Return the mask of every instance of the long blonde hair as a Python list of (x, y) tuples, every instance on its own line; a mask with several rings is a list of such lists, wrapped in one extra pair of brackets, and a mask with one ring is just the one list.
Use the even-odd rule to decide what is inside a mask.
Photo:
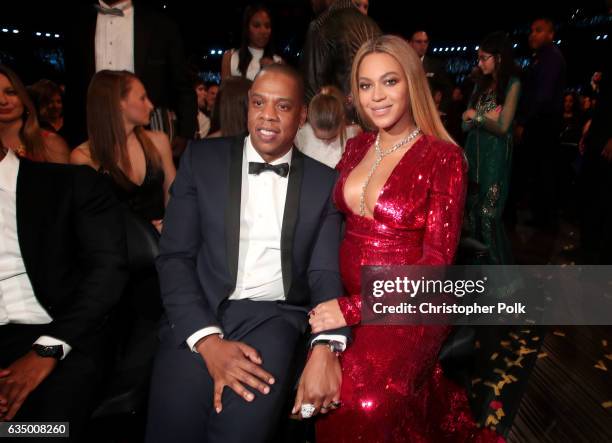
[(47, 149), (38, 120), (36, 109), (29, 95), (25, 86), (15, 72), (6, 66), (0, 64), (0, 73), (6, 77), (12, 85), (16, 92), (18, 97), (23, 105), (24, 111), (21, 117), (23, 122), (20, 132), (20, 138), (25, 148), (25, 154), (27, 158), (37, 161), (48, 161)]
[(361, 46), (356, 54), (352, 65), (351, 76), (351, 88), (355, 107), (364, 125), (369, 129), (375, 129), (375, 126), (365, 113), (359, 101), (359, 68), (364, 58), (368, 55), (374, 53), (382, 53), (387, 54), (395, 58), (402, 68), (407, 80), (410, 109), (416, 124), (425, 135), (431, 135), (446, 141), (456, 144), (444, 127), (432, 97), (427, 79), (419, 57), (411, 46), (401, 37), (390, 35), (384, 35), (369, 40)]

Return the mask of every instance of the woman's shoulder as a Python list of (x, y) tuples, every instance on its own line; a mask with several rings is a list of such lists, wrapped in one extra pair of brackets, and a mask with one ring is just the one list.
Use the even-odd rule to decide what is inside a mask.
[(424, 140), (427, 144), (432, 156), (443, 163), (465, 163), (466, 161), (464, 150), (453, 142), (441, 139), (435, 136), (428, 135), (424, 135)]
[(80, 145), (73, 149), (70, 155), (70, 163), (78, 165), (87, 165), (95, 168), (95, 166), (92, 158), (88, 140)]
[(337, 164), (336, 169), (341, 170), (348, 165), (352, 164), (356, 158), (357, 158), (374, 143), (377, 133), (375, 132), (362, 132), (361, 134), (349, 139), (346, 143), (345, 150), (339, 163)]

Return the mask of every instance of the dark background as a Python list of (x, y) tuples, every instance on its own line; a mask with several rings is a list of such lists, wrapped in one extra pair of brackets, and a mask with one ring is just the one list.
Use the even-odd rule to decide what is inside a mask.
[[(588, 81), (592, 73), (609, 54), (603, 54), (604, 43), (603, 35), (610, 34), (608, 38), (612, 38), (612, 21), (605, 15), (605, 0), (585, 0), (569, 2), (522, 0), (503, 2), (473, 0), (469, 1), (437, 2), (429, 0), (406, 1), (398, 0), (370, 0), (370, 16), (380, 25), (384, 32), (409, 36), (413, 29), (423, 27), (429, 31), (431, 41), (430, 52), (439, 47), (468, 47), (467, 51), (434, 53), (447, 60), (447, 67), (459, 83), (474, 63), (476, 45), (487, 33), (497, 30), (507, 31), (517, 45), (516, 54), (519, 60), (526, 64), (529, 54), (526, 42), (530, 23), (534, 18), (542, 15), (551, 16), (559, 25), (557, 38), (568, 63), (568, 86), (576, 87)], [(16, 68), (27, 84), (45, 76), (62, 82), (63, 72), (62, 40), (64, 31), (75, 20), (79, 20), (75, 6), (93, 4), (93, 0), (56, 2), (52, 1), (18, 1), (3, 3), (0, 18), (0, 30), (4, 28), (10, 32), (0, 32), (0, 60)], [(221, 56), (218, 51), (238, 46), (240, 41), (242, 14), (246, 5), (254, 2), (244, 0), (200, 1), (188, 0), (135, 0), (136, 3), (145, 3), (171, 17), (179, 24), (191, 66), (204, 77), (213, 77), (220, 69)], [(263, 2), (273, 11), (273, 36), (278, 54), (291, 63), (297, 64), (309, 21), (314, 17), (309, 0), (271, 0)], [(20, 33), (14, 34), (11, 29), (18, 29)]]

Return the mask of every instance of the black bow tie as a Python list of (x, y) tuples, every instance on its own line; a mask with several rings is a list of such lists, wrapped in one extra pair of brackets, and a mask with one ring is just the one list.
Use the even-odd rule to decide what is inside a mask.
[(272, 171), (282, 177), (287, 177), (291, 166), (287, 163), (285, 163), (274, 165), (268, 163), (258, 162), (249, 162), (249, 168), (248, 173), (258, 175), (262, 172), (267, 170)]
[(100, 13), (106, 15), (111, 15), (121, 17), (125, 16), (124, 15), (124, 11), (118, 8), (107, 8), (102, 6), (98, 4), (93, 4), (94, 8)]

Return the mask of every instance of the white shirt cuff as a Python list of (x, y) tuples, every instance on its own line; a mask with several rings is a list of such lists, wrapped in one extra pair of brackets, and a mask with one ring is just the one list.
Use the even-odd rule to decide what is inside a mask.
[(195, 348), (196, 343), (201, 339), (207, 336), (214, 334), (219, 334), (222, 339), (223, 337), (223, 333), (221, 329), (215, 326), (211, 326), (199, 330), (195, 332), (195, 333), (188, 337), (186, 341), (189, 348), (194, 352), (198, 352)]
[(341, 343), (341, 347), (340, 352), (342, 352), (346, 349), (347, 339), (345, 336), (341, 335), (331, 335), (321, 334), (312, 340), (311, 346), (315, 344), (317, 341), (328, 340), (332, 340)]
[(60, 360), (64, 359), (72, 349), (70, 345), (63, 341), (49, 336), (40, 336), (33, 344), (38, 344), (44, 346), (54, 346), (61, 345), (63, 349), (63, 354)]

